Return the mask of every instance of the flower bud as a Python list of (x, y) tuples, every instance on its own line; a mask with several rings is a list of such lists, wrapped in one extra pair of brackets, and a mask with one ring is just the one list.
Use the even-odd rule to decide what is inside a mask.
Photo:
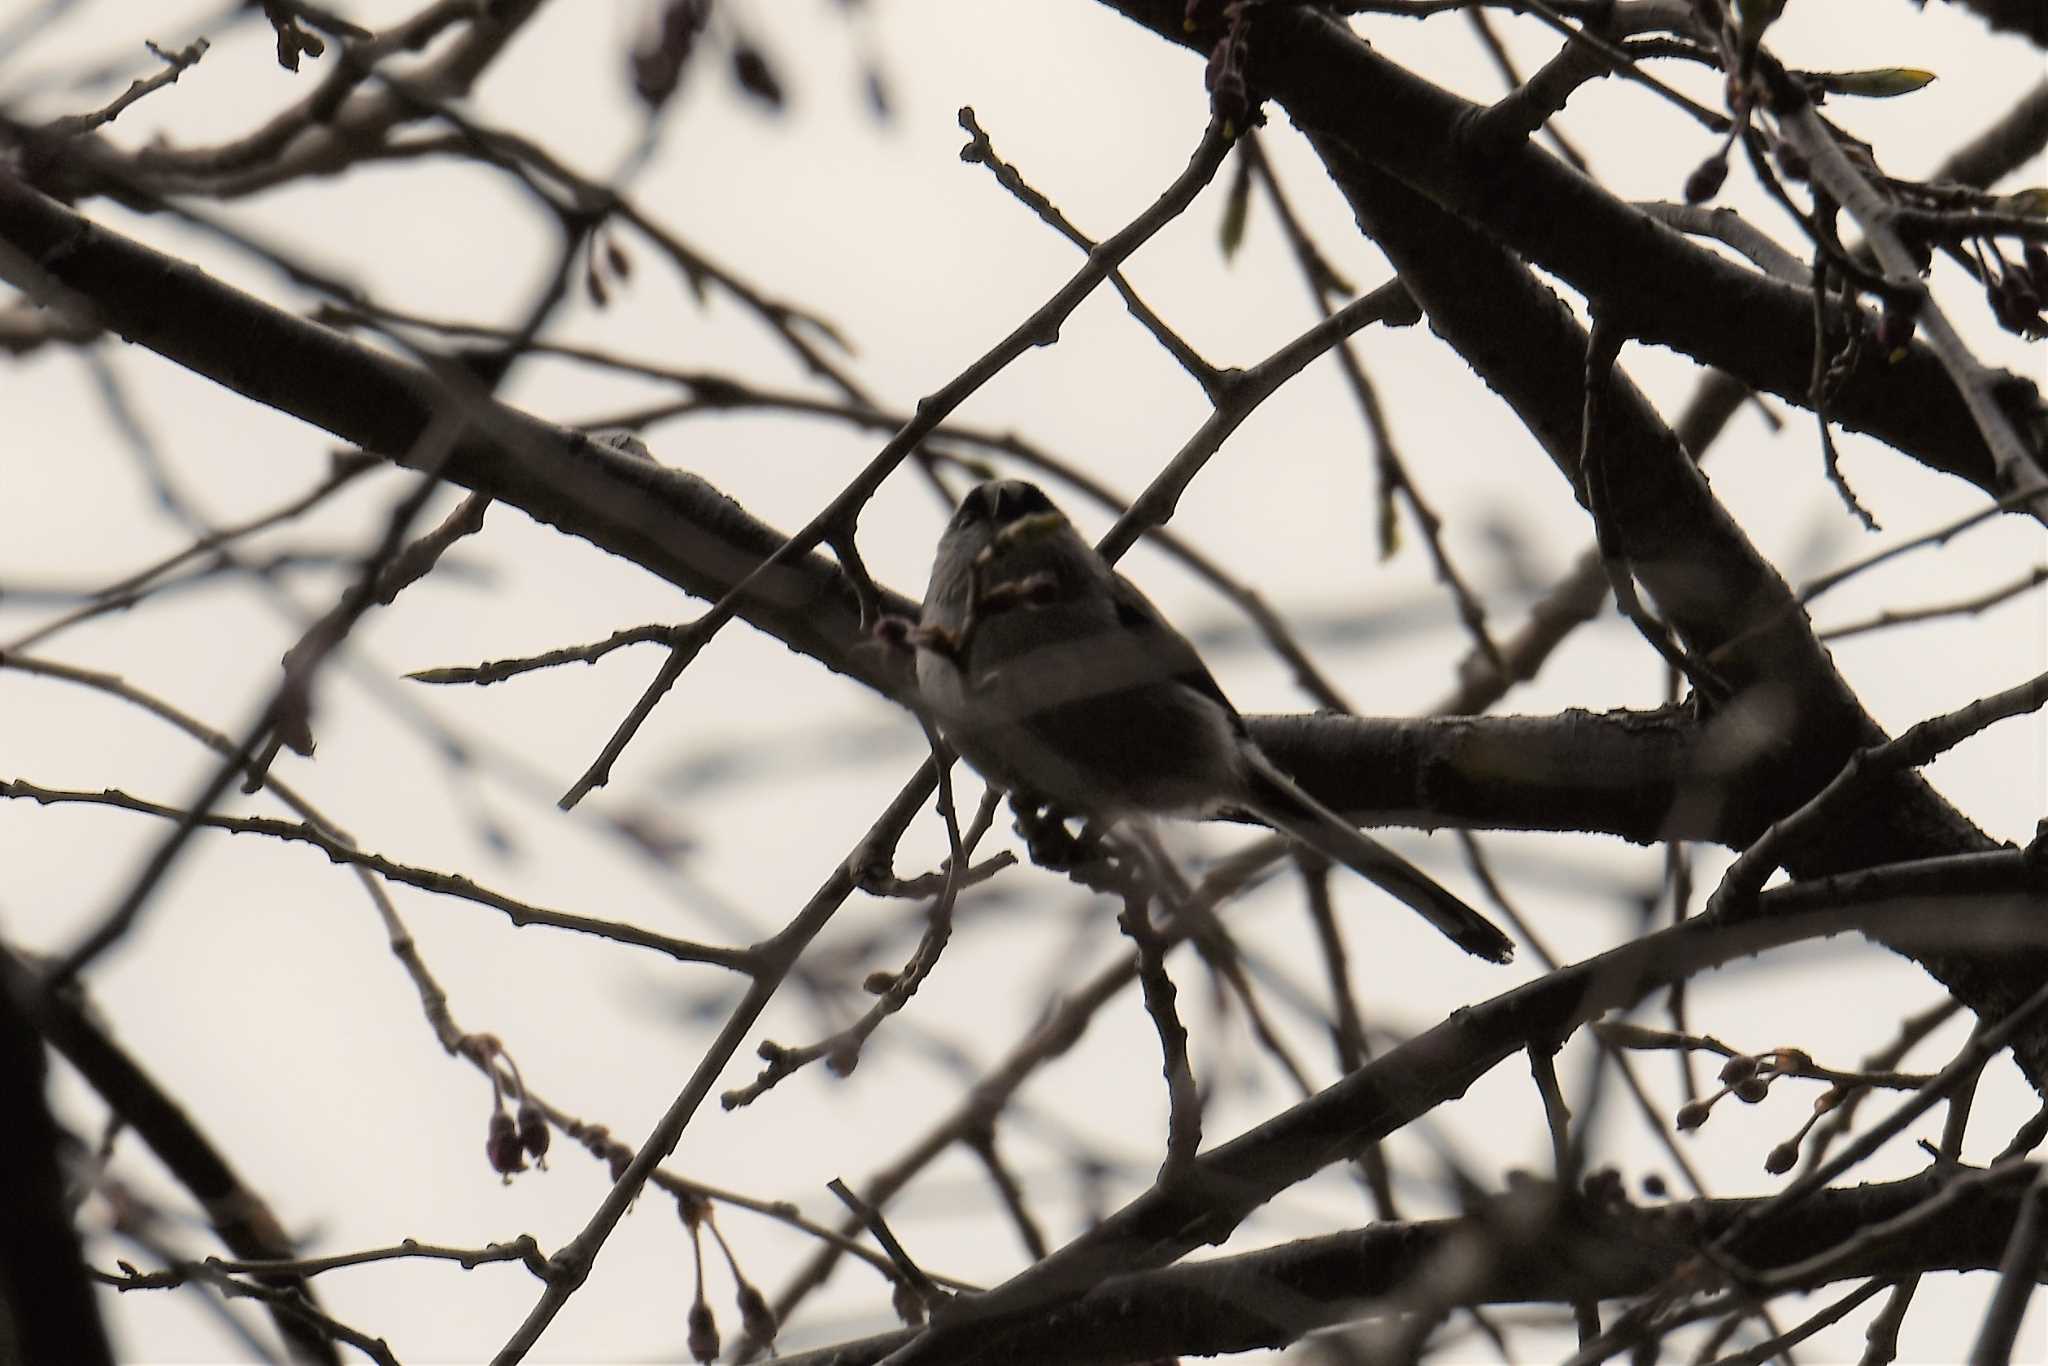
[(550, 1145), (551, 1135), (546, 1119), (539, 1106), (529, 1099), (525, 1099), (517, 1109), (517, 1132), (520, 1145), (527, 1155), (538, 1161), (544, 1157)]
[(710, 1363), (715, 1361), (721, 1349), (721, 1341), (712, 1310), (701, 1297), (691, 1307), (688, 1316), (687, 1348), (697, 1363)]
[(749, 1282), (741, 1280), (738, 1286), (737, 1300), (742, 1319), (743, 1330), (758, 1343), (771, 1343), (775, 1337), (779, 1326), (773, 1310), (759, 1290)]
[(486, 1147), (487, 1156), (494, 1170), (507, 1179), (513, 1174), (526, 1170), (526, 1165), (516, 1123), (511, 1115), (501, 1110), (493, 1112), (489, 1125)]
[(1722, 189), (1729, 167), (1726, 149), (1724, 148), (1700, 163), (1687, 177), (1683, 189), (1684, 200), (1689, 204), (1701, 204), (1710, 200)]

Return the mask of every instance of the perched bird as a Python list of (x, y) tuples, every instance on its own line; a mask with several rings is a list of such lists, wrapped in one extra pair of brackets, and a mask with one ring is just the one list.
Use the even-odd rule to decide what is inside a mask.
[(919, 689), (946, 739), (987, 781), (1105, 823), (1136, 815), (1210, 816), (1233, 811), (1248, 814), (1353, 870), (1398, 898), (1471, 954), (1501, 963), (1511, 959), (1514, 944), (1493, 924), (1396, 854), (1309, 796), (1264, 754), (1189, 642), (1080, 535), (1039, 488), (1021, 480), (993, 480), (969, 490), (939, 542), (915, 640)]

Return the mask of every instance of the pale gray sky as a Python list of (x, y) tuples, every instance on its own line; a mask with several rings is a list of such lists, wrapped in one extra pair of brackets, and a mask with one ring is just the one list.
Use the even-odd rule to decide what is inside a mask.
[[(726, 942), (779, 926), (834, 868), (920, 756), (910, 718), (741, 625), (728, 629), (663, 704), (591, 811), (652, 813), (696, 844), (682, 879), (637, 862), (595, 819), (553, 810), (656, 667), (644, 650), (475, 692), (359, 680), (570, 645), (697, 610), (662, 582), (500, 507), (454, 557), (486, 580), (432, 581), (368, 621), (320, 690), (319, 756), (277, 768), (372, 850), (474, 878), (529, 901)], [(1080, 259), (958, 152), (957, 107), (972, 104), (999, 152), (1095, 236), (1122, 226), (1180, 169), (1206, 118), (1198, 60), (1085, 1), (882, 0), (850, 23), (826, 0), (730, 6), (776, 62), (794, 99), (772, 118), (700, 66), (632, 194), (646, 210), (741, 276), (834, 322), (864, 385), (905, 411), (1044, 301)], [(419, 1240), (471, 1246), (528, 1232), (552, 1249), (580, 1228), (608, 1185), (604, 1169), (559, 1140), (551, 1169), (502, 1185), (481, 1160), (489, 1088), (438, 1049), (358, 887), (314, 852), (214, 833), (198, 838), (137, 933), (91, 973), (94, 1001), (316, 1253)], [(1122, 951), (1111, 918), (1045, 873), (1011, 873), (1016, 900), (972, 900), (938, 973), (843, 1082), (813, 1068), (742, 1112), (704, 1111), (670, 1165), (836, 1222), (827, 1179), (861, 1180), (905, 1147), (961, 1088), (916, 1042), (943, 1033), (986, 1066), (1027, 1029), (1051, 992)], [(1336, 369), (1322, 361), (1258, 413), (1196, 484), (1173, 525), (1299, 621), (1383, 612), (1394, 625), (1364, 641), (1309, 636), (1312, 651), (1363, 711), (1399, 715), (1429, 706), (1466, 646), (1415, 542), (1382, 564), (1371, 541), (1370, 460)], [(394, 888), (463, 1026), (500, 1035), (538, 1092), (635, 1140), (697, 1062), (710, 1027), (680, 1012), (734, 994), (729, 979)], [(407, 312), (500, 325), (523, 315), (552, 249), (552, 229), (498, 179), (401, 163), (227, 205), (224, 217)], [(181, 545), (78, 355), (52, 348), (1, 366), (0, 586), (98, 585)], [(1361, 335), (1411, 469), (1449, 522), (1448, 545), (1510, 626), (1522, 607), (1484, 528), (1510, 526), (1547, 580), (1588, 541), (1583, 515), (1530, 437), (1425, 328)], [(964, 423), (1024, 435), (1132, 495), (1201, 421), (1207, 404), (1106, 291), (960, 411)], [(1799, 0), (1771, 36), (1791, 64), (1929, 67), (1941, 79), (1908, 99), (1829, 106), (1898, 175), (1922, 174), (2040, 75), (2039, 52), (1985, 32), (1955, 5)], [(1977, 508), (1982, 494), (1845, 434), (1843, 470), (1886, 531), (1866, 538), (1822, 482), (1809, 414), (1778, 433), (1746, 410), (1711, 455), (1713, 488), (1794, 582)], [(338, 581), (305, 574), (275, 596), (213, 587), (59, 636), (39, 653), (124, 677), (228, 731), (244, 724), (274, 682), (277, 659)], [(130, 347), (98, 349), (173, 479), (216, 523), (263, 511), (317, 481), (333, 442)], [(640, 127), (622, 70), (642, 4), (550, 5), (477, 91), (473, 111), (600, 177), (625, 161)], [(1937, 990), (1913, 965), (1859, 943), (1817, 947), (1698, 984), (1693, 1021), (1743, 1047), (1796, 1043), (1847, 1067)], [(1313, 321), (1275, 222), (1259, 204), (1236, 262), (1220, 260), (1216, 187), (1130, 266), (1144, 296), (1214, 362), (1254, 363)], [(212, 761), (154, 719), (102, 696), (0, 670), (0, 776), (179, 802)], [(19, 943), (61, 949), (114, 900), (164, 832), (134, 815), (0, 803), (0, 927)], [(2037, 673), (2048, 647), (2039, 591), (1982, 616), (1843, 641), (1834, 654), (1870, 709), (1893, 731)], [(322, 1277), (327, 1307), (412, 1362), (480, 1360), (499, 1347), (539, 1290), (523, 1270), (398, 1263)], [(649, 1198), (622, 1224), (535, 1359), (621, 1361), (678, 1358), (690, 1275), (685, 1236), (663, 1199)], [(703, 475), (779, 527), (807, 521), (881, 439), (810, 419), (712, 416), (648, 432), (658, 459)], [(570, 304), (555, 339), (796, 388), (802, 371), (729, 303), (702, 305), (628, 232), (635, 273), (606, 306)], [(1127, 998), (1024, 1095), (1127, 1162), (1106, 1198), (1118, 1204), (1149, 1182), (1165, 1115), (1151, 1025)], [(46, 114), (91, 109), (150, 66), (140, 40), (185, 44), (220, 5), (80, 3), (0, 64), (0, 100)], [(1495, 836), (1496, 864), (1559, 953), (1576, 959), (1629, 932), (1621, 897), (1655, 882), (1658, 854), (1606, 840)], [(1356, 883), (1340, 887), (1375, 1023), (1410, 1030), (1531, 976), (1467, 962)], [(267, 30), (242, 24), (177, 84), (124, 113), (111, 136), (199, 143), (235, 135), (308, 88), (276, 66)], [(1619, 193), (1672, 200), (1709, 140), (1666, 107), (1618, 83), (1581, 92), (1561, 124)], [(1982, 589), (2042, 561), (2040, 526), (2009, 517), (1852, 582), (1815, 612), (1823, 627)], [(938, 1163), (891, 1212), (895, 1229), (931, 1269), (994, 1282), (1023, 1260), (982, 1179), (957, 1155)], [(2038, 716), (2000, 725), (1929, 769), (1941, 791), (1998, 838), (2025, 841), (2048, 803), (2048, 731)], [(1657, 705), (1664, 669), (1628, 632), (1585, 631), (1502, 711)], [(1485, 1174), (1549, 1161), (1526, 1070), (1505, 1064), (1431, 1128)], [(862, 523), (861, 550), (880, 581), (916, 595), (944, 512), (919, 479), (899, 472)], [(195, 1363), (239, 1354), (191, 1293), (106, 1297), (129, 1359)], [(1789, 1092), (1682, 1140), (1717, 1195), (1769, 1191), (1760, 1160), (1804, 1109)], [(501, 396), (552, 420), (582, 421), (667, 396), (661, 386), (544, 360), (521, 365)], [(1363, 290), (1388, 274), (1283, 118), (1266, 144), (1338, 266)], [(1461, 19), (1357, 21), (1391, 56), (1476, 99), (1499, 89)], [(269, 268), (180, 226), (93, 201), (86, 212), (288, 307), (312, 302)], [(1309, 1183), (1246, 1225), (1230, 1251), (1359, 1221), (1364, 1204), (1335, 1176)], [(848, 1266), (787, 1330), (785, 1349), (883, 1328), (876, 1278)], [(1933, 1277), (1908, 1330), (1912, 1361), (1956, 1355), (1991, 1282)], [(1140, 548), (1125, 567), (1185, 628), (1236, 624), (1229, 607), (1163, 555)], [(1321, 979), (1290, 890), (1243, 906), (1247, 937), (1302, 983)], [(782, 1227), (730, 1210), (720, 1223), (753, 1278), (771, 1293), (808, 1248)], [(368, 479), (314, 522), (310, 540), (342, 552), (366, 546), (401, 484)], [(1308, 707), (1278, 662), (1243, 648), (1210, 659), (1243, 710)], [(1199, 1069), (1257, 1068), (1238, 1016), (1219, 1022), (1192, 971), (1183, 983)], [(1935, 282), (1987, 362), (2042, 373), (1946, 266)], [(1987, 1075), (1975, 1129), (1994, 1147), (2035, 1101), (2005, 1062)], [(1691, 363), (1631, 347), (1622, 363), (1669, 414), (1691, 389)], [(893, 961), (827, 958), (899, 909), (855, 899), (818, 952), (852, 977)], [(1630, 1178), (1670, 1168), (1634, 1116), (1611, 1115), (1608, 1152)], [(1449, 836), (1390, 836), (1456, 890), (1474, 890)], [(475, 767), (455, 772), (391, 694), (478, 744)], [(1218, 1141), (1288, 1102), (1230, 1090), (1207, 1122)], [(791, 997), (753, 1035), (799, 1044), (834, 1026)], [(176, 1211), (189, 1208), (136, 1144), (123, 1144), (120, 1174)], [(1025, 1174), (1050, 1172), (1062, 1141), (1020, 1124), (1010, 1152)], [(37, 79), (90, 55), (116, 64), (103, 86), (55, 91)], [(1555, 50), (1540, 24), (1498, 19), (1526, 72)], [(930, 867), (944, 839), (929, 817), (904, 842), (899, 868)], [(892, 121), (865, 115), (862, 58), (888, 76)], [(90, 1131), (100, 1108), (60, 1069), (60, 1110)], [(1225, 828), (1175, 833), (1190, 860), (1244, 842)], [(1827, 1335), (1804, 1361), (1854, 1358), (1861, 1317)], [(49, 608), (0, 599), (0, 641), (38, 624)], [(1433, 1170), (1425, 1141), (1402, 1135), (1392, 1151), (1418, 1179)], [(1055, 1243), (1081, 1227), (1071, 1199), (1044, 1210)], [(344, 7), (373, 28), (413, 8), (381, 1)], [(1723, 200), (1750, 211), (1760, 199), (1739, 162)], [(845, 734), (872, 742), (824, 762), (804, 749)], [(729, 1338), (738, 1332), (721, 1266), (712, 1291)], [(1915, 1168), (1905, 1149), (1866, 1168), (1872, 1179)], [(1671, 79), (1715, 105), (1714, 82), (1681, 69)], [(1107, 525), (1101, 510), (1064, 497), (1086, 531)], [(706, 766), (759, 749), (767, 758), (739, 773)], [(1442, 1193), (1417, 1180), (1412, 1209), (1444, 1208)], [(1295, 1021), (1320, 1081), (1330, 1064)], [(96, 1265), (134, 1249), (95, 1239)]]

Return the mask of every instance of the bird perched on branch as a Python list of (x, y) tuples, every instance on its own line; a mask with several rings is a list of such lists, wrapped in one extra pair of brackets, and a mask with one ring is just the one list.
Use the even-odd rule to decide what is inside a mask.
[(1514, 945), (1497, 927), (1415, 867), (1307, 794), (1263, 753), (1189, 642), (1081, 536), (1041, 490), (1028, 482), (994, 479), (969, 490), (939, 542), (919, 624), (913, 633), (920, 693), (949, 743), (991, 784), (1104, 823), (1142, 814), (1199, 817), (1242, 811), (1355, 871), (1416, 911), (1461, 948), (1495, 962), (1509, 961)]

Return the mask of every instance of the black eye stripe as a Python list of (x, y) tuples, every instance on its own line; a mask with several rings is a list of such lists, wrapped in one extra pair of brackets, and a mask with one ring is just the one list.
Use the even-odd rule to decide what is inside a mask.
[(976, 486), (965, 495), (951, 522), (954, 527), (964, 527), (988, 520), (1004, 527), (1026, 517), (1056, 512), (1054, 505), (1040, 489), (1027, 482), (1012, 480), (991, 480)]

